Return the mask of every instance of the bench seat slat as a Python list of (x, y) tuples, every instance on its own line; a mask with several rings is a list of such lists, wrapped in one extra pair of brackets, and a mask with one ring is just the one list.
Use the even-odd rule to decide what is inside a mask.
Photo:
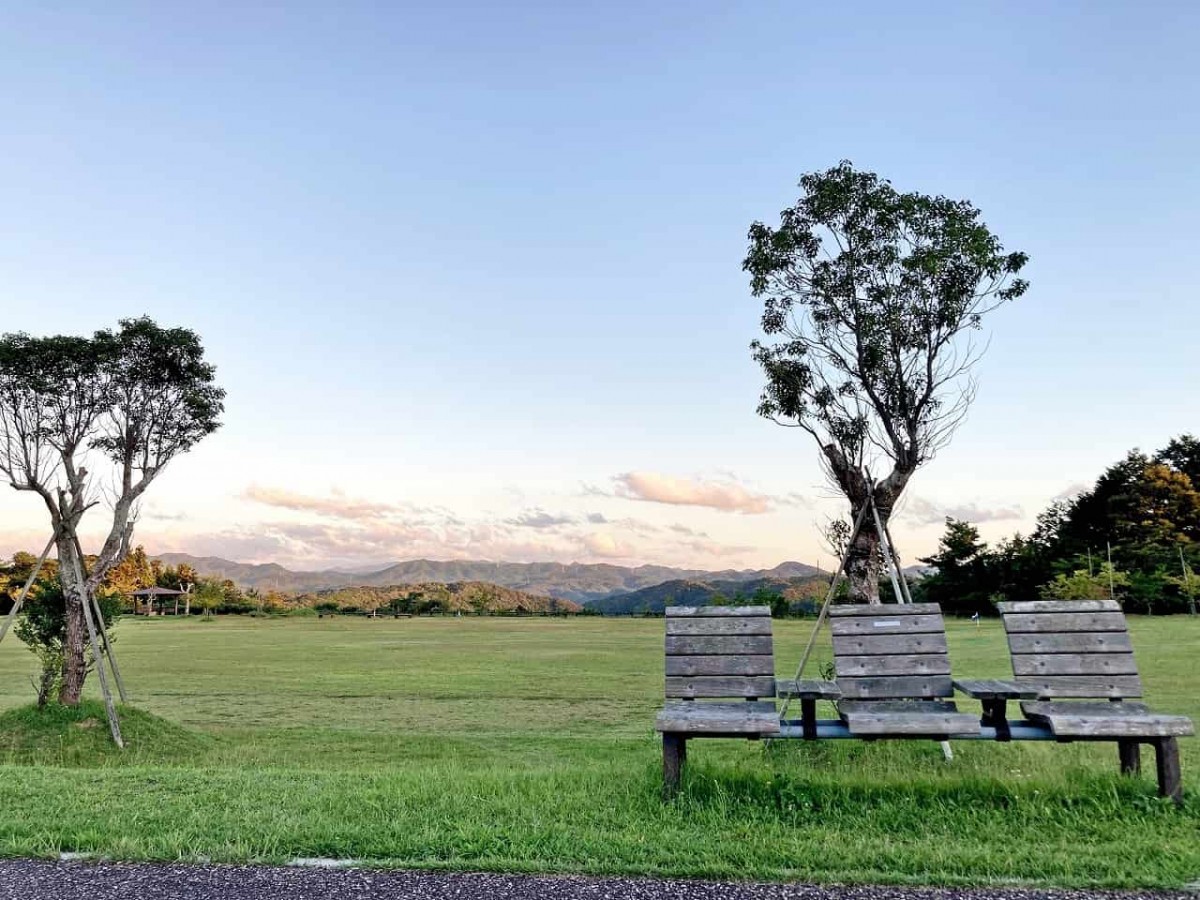
[(1129, 634), (1125, 632), (1063, 632), (1059, 633), (1013, 633), (1008, 635), (1009, 650), (1014, 654), (1041, 653), (1053, 654), (1064, 653), (1131, 653), (1133, 648)]
[(1185, 736), (1194, 734), (1194, 725), (1187, 717), (1152, 713), (1144, 703), (1094, 703), (1063, 701), (1052, 702), (1031, 701), (1022, 703), (1022, 711), (1030, 720), (1047, 725), (1057, 737), (1100, 738)]
[(774, 658), (768, 655), (745, 656), (700, 655), (702, 656), (668, 656), (665, 661), (665, 676), (730, 676), (734, 675), (747, 676), (774, 676)]
[(931, 676), (889, 677), (839, 677), (837, 682), (845, 697), (851, 699), (900, 699), (911, 698), (928, 699), (952, 696), (953, 692), (950, 675), (932, 675)]
[(1132, 653), (1056, 654), (1037, 653), (1033, 654), (1012, 654), (1014, 676), (1065, 675), (1137, 675), (1137, 669)]
[(768, 698), (776, 695), (775, 679), (770, 676), (745, 677), (741, 676), (672, 676), (668, 675), (665, 680), (665, 696), (669, 698)]
[(1108, 632), (1125, 632), (1127, 628), (1124, 616), (1119, 612), (1088, 612), (1084, 613), (1009, 613), (1002, 616), (1007, 633)]
[(1135, 675), (1103, 675), (1081, 676), (1057, 675), (1039, 675), (1035, 676), (1019, 676), (1019, 681), (1037, 689), (1041, 698), (1078, 698), (1083, 699), (1141, 697), (1143, 692), (1140, 678)]
[(1022, 613), (1081, 613), (1090, 612), (1121, 611), (1121, 606), (1112, 599), (1102, 599), (1098, 600), (1073, 600), (1005, 601), (997, 604), (997, 608), (1001, 614)]
[(666, 620), (666, 635), (691, 636), (749, 635), (769, 636), (772, 632), (772, 622), (770, 618), (756, 617), (696, 617), (670, 618)]
[(959, 712), (954, 703), (947, 701), (924, 701), (860, 702), (843, 700), (838, 705), (839, 714), (851, 732), (857, 736), (914, 736), (925, 735), (937, 737), (977, 733), (980, 727), (978, 719), (973, 715)]
[(831, 619), (831, 634), (835, 637), (846, 635), (889, 635), (945, 632), (941, 615), (927, 614), (905, 616), (849, 617)]
[(690, 735), (764, 736), (778, 734), (780, 729), (778, 713), (773, 702), (711, 703), (668, 701), (658, 715), (656, 722), (656, 731)]
[(685, 606), (672, 606), (665, 609), (666, 618), (683, 617), (764, 617), (769, 619), (771, 615), (770, 606), (762, 606), (726, 607), (720, 606), (690, 607)]
[(849, 677), (918, 676), (950, 674), (950, 662), (945, 652), (940, 653), (913, 655), (881, 655), (859, 656), (835, 655), (835, 671), (838, 678)]
[(771, 655), (773, 651), (773, 641), (771, 636), (743, 635), (699, 636), (669, 635), (665, 637), (665, 648), (667, 656), (718, 655)]
[(832, 641), (834, 653), (850, 656), (948, 653), (948, 648), (945, 633), (906, 634), (892, 634), (834, 635)]
[(830, 606), (829, 615), (832, 619), (851, 617), (907, 616), (920, 615), (930, 615), (941, 616), (940, 606), (935, 603), (918, 603), (914, 604), (846, 604)]

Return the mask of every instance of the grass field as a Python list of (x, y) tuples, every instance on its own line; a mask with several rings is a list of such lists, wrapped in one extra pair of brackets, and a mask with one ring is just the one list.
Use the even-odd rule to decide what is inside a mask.
[[(216, 621), (126, 620), (118, 628), (117, 653), (136, 708), (124, 716), (131, 747), (121, 755), (109, 747), (98, 705), (67, 721), (18, 708), (32, 700), (33, 657), (14, 639), (0, 645), (0, 854), (43, 855), (69, 851), (132, 858), (283, 861), (295, 857), (332, 857), (411, 867), (872, 882), (1175, 886), (1200, 881), (1200, 740), (1182, 741), (1186, 802), (1180, 810), (1154, 797), (1153, 781), (1118, 778), (1115, 746), (958, 743), (952, 763), (931, 743), (757, 744), (721, 741), (693, 742), (683, 793), (669, 805), (659, 801), (660, 749), (651, 728), (662, 690), (662, 620), (589, 619), (226, 619)], [(1200, 622), (1175, 618), (1134, 621), (1134, 639), (1151, 704), (1200, 719)], [(959, 676), (1009, 675), (998, 622), (950, 623), (951, 654)], [(777, 623), (777, 667), (790, 676), (811, 623)]]

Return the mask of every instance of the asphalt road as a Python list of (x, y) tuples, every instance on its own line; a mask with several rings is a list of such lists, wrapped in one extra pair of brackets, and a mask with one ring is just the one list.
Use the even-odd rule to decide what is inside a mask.
[(1025, 889), (946, 889), (749, 884), (614, 878), (524, 876), (310, 868), (99, 863), (12, 860), (0, 861), (0, 900), (46, 899), (53, 900), (287, 900), (487, 900), (793, 900), (1015, 900), (1105, 900), (1142, 898), (1196, 900), (1196, 893), (1049, 891)]

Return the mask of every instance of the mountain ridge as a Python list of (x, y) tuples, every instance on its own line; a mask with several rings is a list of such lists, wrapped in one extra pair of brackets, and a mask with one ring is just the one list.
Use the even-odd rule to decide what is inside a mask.
[(685, 579), (742, 583), (763, 578), (790, 579), (820, 574), (818, 567), (789, 560), (771, 569), (717, 570), (687, 569), (653, 565), (627, 567), (604, 563), (501, 563), (473, 560), (407, 560), (357, 573), (331, 569), (310, 571), (291, 570), (276, 563), (241, 563), (215, 556), (199, 557), (184, 553), (158, 553), (150, 556), (171, 567), (185, 562), (204, 575), (232, 580), (241, 587), (295, 593), (306, 593), (352, 587), (386, 587), (404, 584), (483, 582), (532, 593), (586, 604), (598, 599), (626, 594), (670, 581)]

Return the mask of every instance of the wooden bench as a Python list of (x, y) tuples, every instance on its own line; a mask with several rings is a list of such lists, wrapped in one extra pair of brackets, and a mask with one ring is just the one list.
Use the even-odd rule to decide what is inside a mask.
[[(836, 691), (838, 715), (852, 737), (870, 740), (881, 738), (919, 738), (943, 740), (962, 735), (978, 735), (981, 725), (975, 716), (959, 711), (952, 699), (954, 693), (943, 617), (938, 604), (845, 605), (829, 609), (836, 682), (780, 683), (780, 693), (804, 700), (829, 699)], [(808, 730), (815, 736), (840, 736), (827, 730), (823, 735), (819, 726)], [(802, 730), (808, 710), (802, 706)]]
[(1031, 724), (1047, 728), (1057, 741), (1113, 741), (1117, 743), (1121, 772), (1132, 775), (1140, 773), (1140, 745), (1144, 743), (1155, 747), (1159, 795), (1181, 802), (1182, 786), (1177, 738), (1194, 734), (1193, 722), (1183, 716), (1154, 713), (1146, 704), (1128, 701), (1144, 695), (1125, 618), (1118, 604), (1111, 600), (1006, 602), (998, 604), (1007, 636), (1015, 683), (1036, 691), (1037, 699), (1023, 701), (1020, 707)]
[(670, 793), (678, 786), (689, 738), (735, 737), (753, 740), (779, 734), (781, 722), (774, 702), (775, 688), (772, 625), (769, 606), (745, 607), (668, 607), (665, 612), (666, 622), (665, 703), (656, 720), (656, 730), (662, 734), (665, 789)]

